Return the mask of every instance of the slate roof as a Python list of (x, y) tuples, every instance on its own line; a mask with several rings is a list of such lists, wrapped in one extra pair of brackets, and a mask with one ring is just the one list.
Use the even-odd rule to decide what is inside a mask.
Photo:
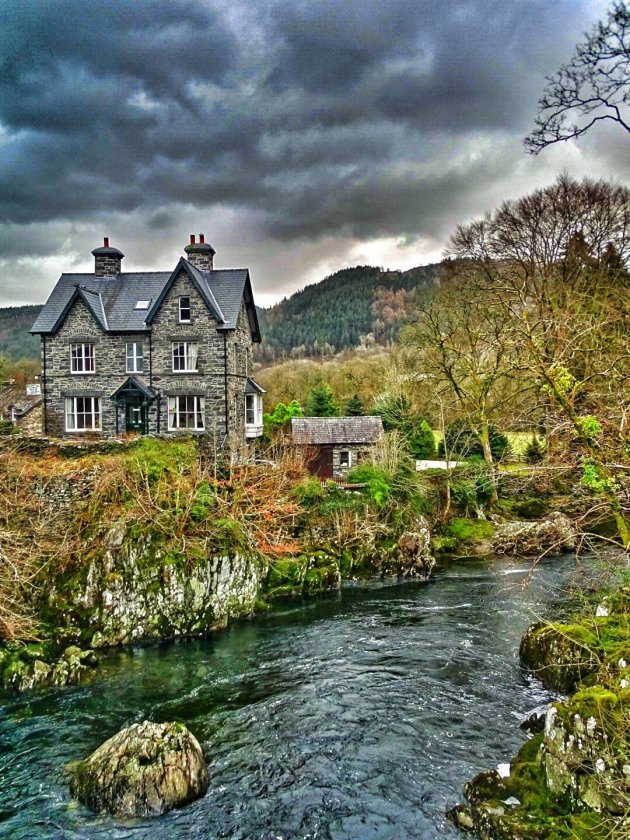
[(255, 382), (252, 378), (248, 377), (246, 380), (245, 390), (245, 394), (262, 394), (266, 393), (266, 390), (262, 388), (259, 384)]
[(292, 438), (294, 443), (305, 445), (372, 444), (379, 440), (383, 433), (382, 421), (380, 416), (353, 416), (351, 417), (318, 417), (292, 418)]
[[(157, 309), (156, 305), (182, 268), (188, 272), (212, 313), (217, 319), (221, 330), (235, 330), (242, 300), (246, 302), (251, 331), (255, 341), (259, 341), (260, 337), (248, 269), (231, 269), (200, 272), (182, 257), (172, 272), (139, 272), (121, 273), (114, 277), (100, 277), (93, 274), (62, 274), (32, 327), (31, 333), (53, 334), (61, 325), (68, 311), (78, 296), (82, 298), (103, 330), (113, 332), (142, 332), (150, 329), (150, 321)], [(136, 310), (137, 300), (150, 300), (149, 309)]]

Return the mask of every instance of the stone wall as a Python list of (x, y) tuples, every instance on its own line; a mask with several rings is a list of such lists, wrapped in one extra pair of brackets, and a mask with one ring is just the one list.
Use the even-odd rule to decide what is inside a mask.
[(17, 425), (21, 433), (34, 436), (41, 436), (43, 428), (43, 404), (41, 402), (25, 414), (18, 417), (17, 421)]
[[(369, 448), (364, 445), (354, 445), (345, 444), (333, 446), (333, 475), (345, 475), (361, 461), (369, 452)], [(350, 466), (342, 466), (340, 461), (342, 452), (350, 452)]]

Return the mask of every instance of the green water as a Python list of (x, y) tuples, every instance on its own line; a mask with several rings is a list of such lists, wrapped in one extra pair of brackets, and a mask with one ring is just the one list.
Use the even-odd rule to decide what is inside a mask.
[[(163, 644), (105, 656), (96, 681), (89, 685), (0, 699), (0, 838), (218, 838), (280, 840), (315, 838), (405, 840), (412, 838), (455, 838), (461, 835), (444, 820), (444, 811), (460, 799), (463, 783), (478, 771), (508, 760), (522, 741), (518, 719), (548, 697), (538, 684), (524, 680), (516, 660), (520, 634), (533, 618), (550, 607), (574, 561), (567, 559), (541, 563), (530, 586), (523, 589), (525, 563), (466, 561), (439, 572), (435, 583), (344, 588), (340, 594), (278, 605), (270, 615), (235, 625), (207, 640)], [(201, 742), (210, 765), (211, 782), (207, 796), (190, 806), (157, 819), (124, 823), (94, 815), (70, 799), (63, 765), (85, 756), (124, 725), (145, 719), (184, 721)]]

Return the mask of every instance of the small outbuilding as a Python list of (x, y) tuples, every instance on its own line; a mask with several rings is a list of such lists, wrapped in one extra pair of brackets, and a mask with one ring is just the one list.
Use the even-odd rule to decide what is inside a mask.
[(368, 454), (372, 446), (379, 441), (383, 434), (383, 424), (380, 416), (348, 416), (346, 417), (308, 417), (292, 419), (292, 440), (294, 445), (307, 448), (309, 453), (308, 464), (309, 471), (323, 479), (342, 478)]

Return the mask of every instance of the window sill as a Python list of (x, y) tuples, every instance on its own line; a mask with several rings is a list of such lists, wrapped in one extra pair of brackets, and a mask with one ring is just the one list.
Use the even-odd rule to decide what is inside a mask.
[(95, 374), (95, 370), (91, 370), (93, 371), (70, 371), (71, 375), (76, 376), (83, 376)]
[(183, 428), (168, 428), (167, 431), (170, 434), (204, 434), (205, 432), (205, 428), (201, 429)]
[(76, 434), (80, 435), (87, 434), (102, 434), (102, 429), (65, 429), (65, 434), (71, 434), (75, 435)]
[(173, 375), (190, 374), (197, 375), (201, 374), (199, 370), (172, 370), (171, 373)]

